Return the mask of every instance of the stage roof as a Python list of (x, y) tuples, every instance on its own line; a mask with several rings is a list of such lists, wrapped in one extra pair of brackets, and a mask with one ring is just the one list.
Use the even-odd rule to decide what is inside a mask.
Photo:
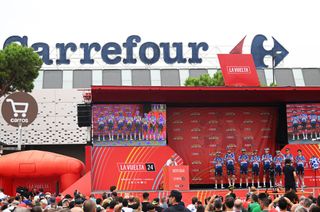
[(289, 103), (320, 102), (320, 87), (205, 87), (165, 86), (92, 86), (92, 103), (155, 103), (178, 104), (201, 104), (270, 104)]

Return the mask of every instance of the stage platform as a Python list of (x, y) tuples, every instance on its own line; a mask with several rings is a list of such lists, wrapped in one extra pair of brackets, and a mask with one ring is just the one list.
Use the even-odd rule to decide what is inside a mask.
[[(199, 201), (203, 202), (204, 205), (204, 203), (206, 198), (215, 195), (223, 196), (224, 197), (229, 193), (229, 189), (202, 189), (200, 190), (193, 190), (181, 191), (182, 193), (183, 198), (182, 199), (185, 204), (190, 204), (191, 202), (192, 197), (198, 197)], [(161, 190), (156, 191), (152, 190), (154, 191), (118, 191), (118, 195), (122, 196), (123, 197), (132, 197), (130, 196), (138, 197), (142, 200), (142, 195), (144, 192), (148, 192), (150, 194), (149, 198), (150, 202), (152, 199), (157, 197), (160, 198), (164, 197), (168, 197), (171, 191), (167, 191)], [(304, 192), (300, 189), (298, 189), (297, 193), (299, 197), (302, 195), (307, 196), (311, 195), (315, 197), (317, 197), (318, 196), (320, 191), (320, 187), (309, 187), (304, 189)], [(240, 189), (237, 188), (233, 190), (237, 197), (239, 197), (243, 200), (247, 199), (246, 198), (246, 194), (250, 191), (247, 189)], [(259, 188), (261, 189), (257, 189), (258, 193), (267, 192), (271, 195), (273, 195), (274, 194), (272, 189), (268, 188)], [(100, 192), (94, 192), (95, 195), (99, 196), (104, 192), (102, 191)], [(280, 192), (280, 194), (282, 193), (283, 194), (285, 192)]]

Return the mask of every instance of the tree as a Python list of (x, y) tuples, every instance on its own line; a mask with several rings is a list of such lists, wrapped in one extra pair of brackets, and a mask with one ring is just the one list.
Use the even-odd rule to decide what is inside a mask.
[(222, 73), (219, 69), (214, 75), (212, 78), (209, 74), (204, 74), (199, 76), (201, 77), (195, 78), (190, 77), (184, 82), (185, 86), (224, 86), (224, 80), (222, 74)]
[(0, 98), (4, 95), (15, 91), (19, 91), (30, 92), (34, 87), (33, 81), (37, 78), (38, 74), (43, 62), (37, 53), (31, 48), (24, 46), (19, 45), (15, 43), (12, 43), (4, 48), (3, 50), (0, 50)]

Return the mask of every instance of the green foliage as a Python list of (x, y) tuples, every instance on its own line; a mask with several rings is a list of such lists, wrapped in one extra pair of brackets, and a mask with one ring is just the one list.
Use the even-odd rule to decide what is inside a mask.
[(269, 86), (272, 87), (277, 87), (277, 84), (272, 82), (272, 84), (271, 82)]
[(204, 74), (197, 78), (193, 78), (191, 77), (187, 78), (187, 79), (184, 84), (186, 86), (224, 86), (224, 80), (222, 74), (223, 73), (219, 70), (214, 74), (213, 78), (212, 76), (211, 78), (209, 74)]
[(0, 50), (0, 97), (6, 94), (16, 91), (21, 91), (30, 92), (34, 87), (33, 81), (37, 78), (38, 74), (43, 62), (37, 53), (35, 53), (33, 49), (13, 43), (12, 43), (2, 50)]

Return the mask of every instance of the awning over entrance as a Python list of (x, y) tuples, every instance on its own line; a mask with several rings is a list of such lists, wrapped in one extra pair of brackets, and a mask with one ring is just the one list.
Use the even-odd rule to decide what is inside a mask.
[(181, 104), (185, 103), (194, 104), (231, 104), (235, 103), (242, 104), (266, 104), (271, 103), (320, 102), (320, 87), (182, 87), (144, 86), (92, 86), (92, 103), (152, 103)]

